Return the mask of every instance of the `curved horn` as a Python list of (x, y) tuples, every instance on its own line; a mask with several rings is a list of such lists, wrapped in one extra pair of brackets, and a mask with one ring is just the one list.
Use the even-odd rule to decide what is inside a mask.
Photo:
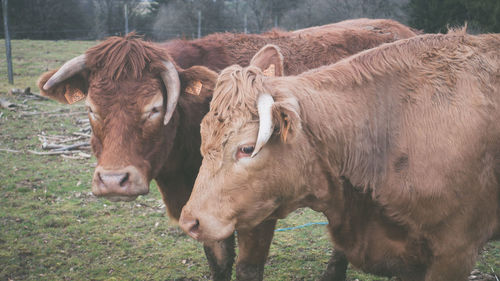
[(82, 71), (86, 68), (85, 63), (86, 58), (84, 53), (81, 55), (76, 57), (68, 61), (47, 81), (43, 87), (44, 90), (48, 90), (54, 85)]
[(164, 119), (164, 125), (167, 125), (172, 116), (178, 101), (180, 94), (180, 82), (178, 73), (175, 67), (171, 62), (167, 61), (163, 63), (166, 69), (165, 71), (161, 73), (161, 77), (166, 87), (167, 91), (167, 104), (166, 111)]
[(273, 132), (272, 115), (272, 107), (274, 103), (274, 100), (270, 94), (264, 93), (259, 96), (257, 102), (258, 111), (259, 119), (259, 128), (258, 135), (255, 147), (251, 157), (254, 157), (268, 141), (271, 136)]

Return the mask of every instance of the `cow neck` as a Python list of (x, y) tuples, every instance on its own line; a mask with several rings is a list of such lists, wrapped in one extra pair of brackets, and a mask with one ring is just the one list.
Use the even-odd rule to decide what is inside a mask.
[[(350, 157), (360, 157), (355, 161), (360, 161), (358, 165), (371, 155), (358, 155), (350, 151), (352, 148), (351, 143), (358, 140), (361, 129), (355, 130), (357, 118), (370, 117), (369, 110), (355, 110), (348, 105), (354, 98), (362, 104), (366, 104), (363, 94), (337, 92), (333, 91), (325, 91), (321, 93), (307, 91), (306, 86), (302, 90), (299, 85), (293, 85), (296, 97), (301, 110), (302, 126), (308, 146), (316, 151), (309, 158), (311, 173), (305, 177), (313, 179), (306, 188), (303, 205), (325, 214), (329, 221), (330, 230), (336, 246), (341, 250), (345, 250), (349, 257), (359, 265), (363, 263), (362, 259), (371, 254), (363, 249), (360, 242), (371, 239), (369, 229), (390, 229), (392, 234), (400, 241), (407, 241), (409, 235), (408, 228), (387, 216), (386, 211), (373, 197), (372, 192), (365, 186), (353, 184), (351, 178), (357, 179), (359, 171), (346, 169), (346, 162), (353, 161)], [(381, 239), (380, 243), (387, 243), (387, 247), (394, 247), (389, 238), (380, 234)], [(312, 99), (320, 95), (322, 100)], [(353, 253), (357, 253), (361, 256), (349, 256)]]
[(299, 102), (303, 127), (319, 158), (328, 163), (328, 170), (335, 177), (346, 177), (354, 187), (359, 188), (365, 191), (371, 190), (381, 182), (385, 174), (384, 160), (387, 156), (392, 140), (389, 134), (391, 127), (392, 102), (388, 102), (388, 97), (379, 96), (386, 93), (391, 86), (391, 81), (384, 81), (382, 76), (380, 84), (385, 84), (384, 89), (379, 89), (374, 81), (367, 81), (357, 85), (347, 87), (335, 85), (335, 82), (325, 82), (321, 85), (308, 83), (303, 79), (297, 79), (294, 86), (294, 95)]
[(209, 105), (209, 99), (188, 95), (184, 95), (180, 97), (174, 118), (175, 127), (166, 133), (174, 133), (175, 135), (171, 149), (167, 149), (167, 154), (158, 175), (155, 179), (160, 182), (165, 186), (168, 186), (169, 182), (176, 182), (182, 178), (189, 186), (191, 189), (202, 161), (200, 150), (201, 141), (200, 130), (200, 124), (203, 117), (208, 111)]

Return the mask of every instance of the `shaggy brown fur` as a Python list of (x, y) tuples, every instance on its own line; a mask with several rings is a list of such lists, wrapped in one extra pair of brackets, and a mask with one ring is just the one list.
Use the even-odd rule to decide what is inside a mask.
[[(208, 108), (217, 74), (199, 64), (217, 71), (231, 64), (248, 64), (253, 54), (266, 43), (274, 43), (280, 46), (284, 53), (284, 71), (288, 74), (297, 74), (305, 70), (335, 61), (364, 49), (400, 38), (414, 35), (408, 28), (393, 21), (363, 19), (362, 27), (347, 27), (343, 24), (324, 27), (321, 32), (284, 32), (278, 31), (261, 35), (250, 35), (225, 33), (212, 35), (193, 41), (172, 41), (161, 45), (145, 42), (136, 36), (113, 37), (86, 51), (86, 70), (53, 87), (48, 91), (41, 90), (43, 94), (67, 104), (67, 95), (76, 94), (87, 97), (87, 102), (91, 103), (90, 121), (93, 129), (92, 148), (98, 160), (98, 167), (111, 171), (134, 166), (138, 178), (143, 178), (144, 185), (141, 190), (147, 190), (149, 182), (153, 179), (157, 182), (170, 215), (175, 219), (179, 218), (181, 210), (188, 199), (201, 162), (199, 125)], [(237, 264), (238, 278), (243, 281), (250, 270), (258, 268), (260, 279), (272, 236), (274, 223), (267, 223), (247, 232), (239, 232), (238, 242), (241, 249)], [(162, 95), (164, 102), (167, 98), (165, 88), (159, 76), (164, 69), (161, 60), (175, 61), (181, 84), (181, 94), (176, 111), (166, 128), (157, 120), (145, 118), (153, 113), (144, 112), (144, 108), (154, 99)], [(218, 280), (230, 279), (234, 247), (232, 238), (223, 243), (212, 244), (206, 247), (207, 256), (217, 258), (211, 262), (214, 278)], [(40, 89), (55, 72), (51, 71), (42, 75), (39, 81)], [(100, 175), (96, 169), (94, 183), (100, 181)], [(389, 27), (376, 27), (385, 21)], [(165, 110), (164, 106), (156, 110), (163, 114)]]
[(222, 33), (213, 34), (193, 41), (175, 40), (162, 44), (181, 67), (187, 68), (193, 65), (209, 65), (212, 69), (219, 71), (228, 66), (235, 63), (242, 66), (247, 66), (254, 54), (266, 44), (274, 44), (280, 47), (284, 58), (284, 68), (292, 71), (287, 74), (298, 74), (310, 69), (325, 65), (361, 51), (381, 44), (415, 36), (417, 33), (409, 28), (393, 20), (381, 19), (357, 19), (316, 27), (303, 29), (292, 32), (278, 31), (262, 34), (244, 34)]
[[(368, 272), (388, 276), (398, 275), (404, 280), (466, 280), (477, 254), (488, 240), (498, 238), (500, 234), (500, 53), (500, 34), (473, 36), (457, 31), (446, 35), (427, 35), (400, 41), (366, 51), (332, 65), (313, 70), (294, 77), (265, 77), (260, 68), (232, 66), (220, 74), (209, 113), (202, 122), (202, 152), (205, 157), (192, 194), (181, 215), (181, 227), (193, 217), (198, 221), (197, 237), (202, 240), (221, 239), (225, 233), (212, 230), (246, 229), (269, 218), (283, 217), (298, 207), (307, 206), (324, 213), (329, 219), (329, 228), (336, 247), (343, 250), (350, 262)], [(254, 158), (234, 158), (239, 145), (255, 142), (258, 128), (257, 97), (267, 92), (274, 97), (273, 119), (275, 135)], [(286, 130), (293, 136), (285, 143), (277, 136), (284, 133), (281, 123), (285, 121), (290, 123)]]
[(109, 79), (114, 82), (122, 80), (141, 79), (143, 72), (157, 74), (165, 69), (161, 62), (164, 61), (173, 61), (165, 49), (159, 47), (153, 43), (144, 41), (134, 33), (130, 33), (124, 37), (111, 37), (106, 40), (106, 44), (100, 44), (91, 48), (86, 51), (86, 66), (95, 74)]

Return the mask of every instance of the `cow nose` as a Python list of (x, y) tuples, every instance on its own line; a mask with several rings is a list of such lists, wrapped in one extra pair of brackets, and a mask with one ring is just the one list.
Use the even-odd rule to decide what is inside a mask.
[(190, 236), (195, 239), (198, 239), (200, 235), (200, 224), (199, 220), (191, 215), (190, 213), (186, 212), (182, 212), (179, 222), (180, 227)]
[(104, 196), (113, 201), (129, 201), (134, 200), (137, 196), (147, 194), (149, 190), (149, 186), (139, 170), (132, 166), (128, 166), (121, 169), (106, 169), (101, 166), (98, 166), (95, 171), (92, 187), (92, 192), (97, 196)]
[(113, 173), (97, 172), (97, 176), (99, 181), (104, 185), (108, 187), (114, 186), (125, 187), (130, 184), (129, 177), (130, 179), (130, 175), (128, 172), (122, 173)]

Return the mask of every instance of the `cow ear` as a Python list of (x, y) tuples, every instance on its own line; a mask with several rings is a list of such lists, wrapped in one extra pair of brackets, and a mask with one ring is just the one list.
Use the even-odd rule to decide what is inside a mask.
[(296, 132), (301, 129), (300, 109), (297, 101), (293, 98), (287, 98), (282, 101), (276, 101), (273, 105), (272, 111), (273, 113), (273, 122), (277, 131), (280, 136), (283, 143), (292, 142), (296, 135)]
[(181, 81), (181, 92), (186, 94), (198, 96), (212, 96), (213, 90), (215, 86), (217, 78), (217, 73), (203, 66), (194, 66), (182, 71), (178, 73)]
[(262, 70), (264, 75), (273, 77), (274, 76), (284, 76), (284, 67), (283, 56), (278, 46), (270, 44), (265, 46), (255, 54), (250, 63), (250, 65), (258, 67)]
[(58, 101), (65, 104), (72, 104), (83, 99), (87, 96), (88, 86), (88, 80), (86, 72), (82, 72), (75, 75), (59, 83), (54, 85), (48, 90), (44, 90), (43, 87), (50, 78), (55, 74), (57, 70), (53, 70), (42, 74), (38, 80), (38, 86), (42, 95)]

